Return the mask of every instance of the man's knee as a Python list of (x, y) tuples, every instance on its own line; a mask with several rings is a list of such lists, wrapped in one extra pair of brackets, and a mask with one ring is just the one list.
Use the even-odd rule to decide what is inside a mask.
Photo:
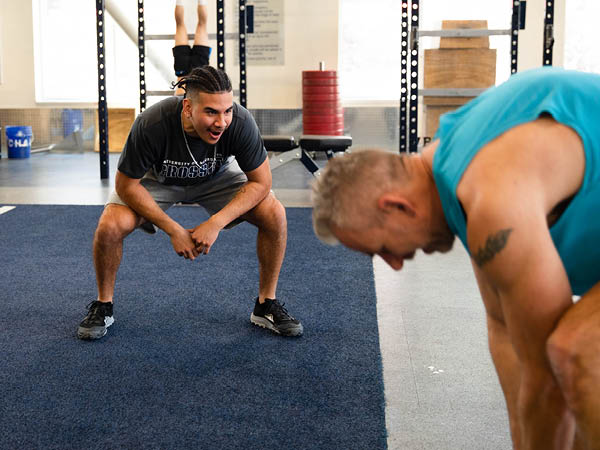
[(585, 401), (585, 397), (589, 394), (590, 383), (597, 384), (600, 380), (600, 357), (598, 353), (600, 349), (600, 331), (592, 328), (571, 323), (567, 321), (561, 321), (548, 339), (546, 349), (549, 360), (570, 409), (577, 411)]
[(287, 226), (287, 222), (285, 209), (272, 192), (249, 212), (247, 220), (254, 224), (260, 228), (264, 228), (275, 231), (285, 231)]
[(140, 219), (128, 206), (116, 205), (111, 204), (106, 207), (101, 216), (98, 223), (95, 234), (95, 240), (103, 242), (117, 242), (123, 239), (135, 229), (139, 225)]

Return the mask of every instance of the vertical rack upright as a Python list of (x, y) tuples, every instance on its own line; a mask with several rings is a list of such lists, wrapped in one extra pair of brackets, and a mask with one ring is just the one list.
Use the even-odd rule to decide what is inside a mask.
[[(511, 50), (510, 55), (511, 73), (517, 73), (518, 49), (518, 33), (521, 26), (521, 14), (524, 14), (524, 7), (519, 0), (513, 0), (512, 11), (511, 29), (503, 30), (467, 29), (423, 31), (419, 29), (419, 0), (402, 0), (401, 72), (401, 90), (400, 107), (399, 144), (400, 152), (418, 152), (418, 96), (423, 95), (452, 96), (469, 96), (478, 95), (484, 89), (419, 89), (419, 39), (423, 36), (452, 37), (471, 37), (501, 35), (509, 35), (511, 39)], [(410, 19), (410, 30), (408, 24)]]
[(554, 0), (546, 0), (546, 7), (544, 21), (544, 29), (543, 52), (543, 66), (551, 66), (553, 62), (554, 29)]
[(107, 102), (106, 79), (105, 56), (105, 4), (104, 0), (96, 0), (96, 15), (97, 37), (97, 52), (98, 74), (98, 112), (100, 173), (101, 180), (109, 178), (108, 141), (108, 115)]

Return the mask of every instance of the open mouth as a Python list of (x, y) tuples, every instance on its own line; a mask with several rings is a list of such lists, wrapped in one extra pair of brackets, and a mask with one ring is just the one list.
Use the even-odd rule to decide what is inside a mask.
[(212, 139), (219, 139), (223, 132), (223, 130), (217, 131), (216, 131), (209, 129), (208, 132)]

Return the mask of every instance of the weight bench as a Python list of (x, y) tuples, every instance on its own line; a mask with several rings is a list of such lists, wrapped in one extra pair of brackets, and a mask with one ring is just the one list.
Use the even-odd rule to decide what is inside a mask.
[(318, 176), (319, 168), (308, 152), (325, 152), (328, 159), (334, 156), (336, 152), (343, 152), (352, 145), (352, 136), (307, 135), (303, 135), (297, 143), (293, 136), (263, 136), (263, 140), (267, 151), (282, 152), (280, 155), (272, 157), (270, 161), (271, 171), (282, 165), (292, 160), (299, 159), (311, 174)]

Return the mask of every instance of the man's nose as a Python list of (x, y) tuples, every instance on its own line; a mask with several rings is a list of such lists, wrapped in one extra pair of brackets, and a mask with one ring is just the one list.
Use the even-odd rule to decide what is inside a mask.
[(403, 258), (392, 255), (380, 255), (388, 265), (397, 271), (401, 270), (403, 266)]
[(226, 118), (225, 114), (218, 114), (215, 121), (215, 126), (222, 128), (226, 126)]

